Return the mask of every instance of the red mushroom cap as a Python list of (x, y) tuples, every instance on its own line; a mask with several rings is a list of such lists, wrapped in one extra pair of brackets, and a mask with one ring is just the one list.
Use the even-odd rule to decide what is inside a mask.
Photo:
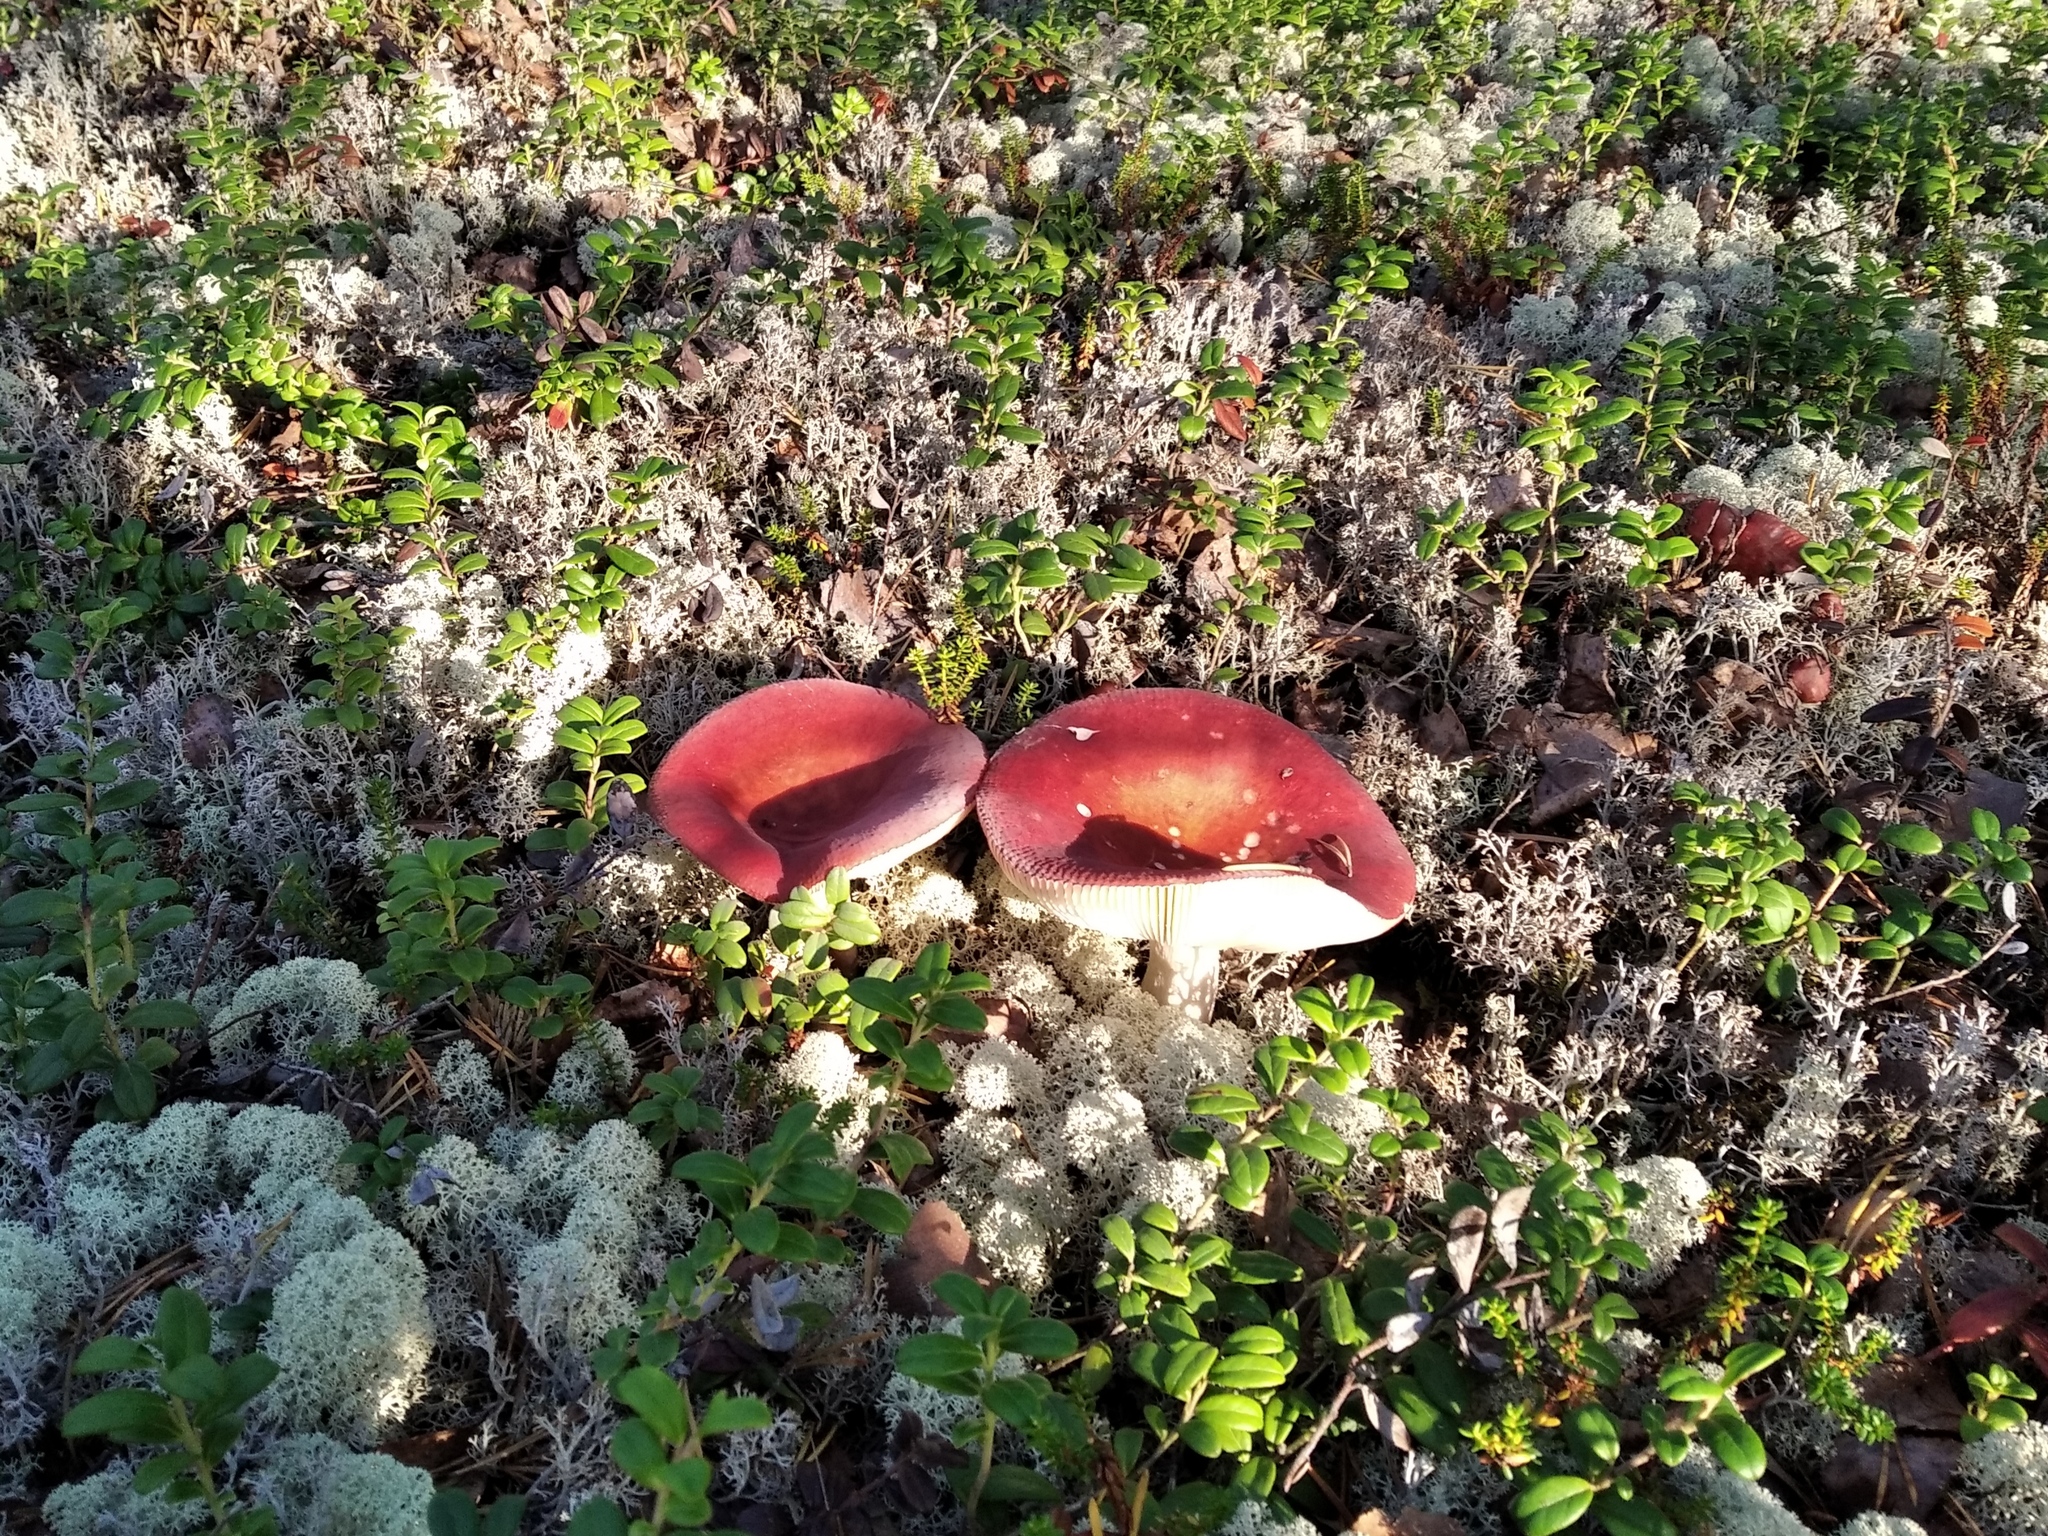
[(1740, 513), (1711, 498), (1693, 502), (1680, 531), (1695, 542), (1704, 557), (1755, 582), (1804, 570), (1802, 551), (1811, 540), (1803, 531), (1771, 513), (1759, 511)]
[(1099, 931), (1164, 945), (1290, 951), (1370, 938), (1402, 920), (1416, 896), (1415, 867), (1384, 814), (1358, 783), (1310, 735), (1261, 708), (1199, 690), (1143, 689), (1102, 694), (1061, 708), (1021, 733), (994, 756), (978, 796), (978, 813), (994, 856), (1013, 882), (1061, 916)]
[(1809, 653), (1797, 658), (1787, 667), (1785, 676), (1787, 685), (1802, 703), (1816, 705), (1826, 702), (1832, 690), (1832, 669), (1825, 656)]
[(695, 725), (670, 749), (651, 782), (651, 813), (695, 856), (752, 896), (780, 900), (796, 886), (814, 884), (837, 866), (857, 877), (879, 874), (942, 837), (966, 817), (987, 756), (979, 738), (964, 727), (938, 722), (918, 705), (893, 693), (828, 678), (770, 684), (726, 704)]

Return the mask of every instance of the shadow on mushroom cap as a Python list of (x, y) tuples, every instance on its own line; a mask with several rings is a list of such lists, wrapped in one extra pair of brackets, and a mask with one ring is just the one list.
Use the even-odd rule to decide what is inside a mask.
[(941, 838), (967, 816), (986, 756), (978, 737), (963, 727), (943, 724), (902, 696), (830, 678), (777, 683), (742, 696), (702, 719), (673, 746), (654, 775), (650, 791), (652, 814), (696, 857), (757, 899), (782, 899), (796, 886), (814, 884), (838, 865), (857, 878), (881, 873)]

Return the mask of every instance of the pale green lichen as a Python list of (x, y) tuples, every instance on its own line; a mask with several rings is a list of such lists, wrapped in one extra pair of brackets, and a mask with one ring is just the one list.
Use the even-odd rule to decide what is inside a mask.
[(257, 1402), (258, 1413), (290, 1430), (330, 1433), (353, 1444), (372, 1444), (396, 1424), (425, 1388), (425, 1369), (436, 1336), (426, 1303), (427, 1270), (410, 1243), (389, 1228), (376, 1226), (358, 1233), (332, 1252), (309, 1255), (274, 1290), (271, 1318), (262, 1333), (262, 1348), (278, 1365), (280, 1374)]

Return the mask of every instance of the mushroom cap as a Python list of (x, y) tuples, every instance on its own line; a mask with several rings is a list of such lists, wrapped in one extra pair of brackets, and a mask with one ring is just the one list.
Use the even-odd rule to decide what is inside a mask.
[(941, 838), (961, 822), (970, 810), (987, 755), (978, 737), (962, 726), (944, 724), (901, 695), (834, 679), (804, 679), (764, 686), (720, 707), (689, 730), (669, 751), (654, 775), (650, 795), (653, 816), (693, 854), (738, 887), (761, 899), (782, 899), (796, 886), (814, 884), (837, 866), (857, 877), (879, 874)]
[(993, 757), (977, 797), (978, 814), (995, 858), (1013, 882), (1062, 918), (1101, 932), (1170, 946), (1291, 951), (1370, 939), (1403, 919), (1415, 899), (1415, 867), (1382, 810), (1312, 736), (1256, 706), (1198, 690), (1144, 689), (1106, 693), (1060, 708), (1019, 734)]
[(1810, 538), (1801, 530), (1767, 511), (1740, 512), (1710, 498), (1692, 503), (1680, 531), (1697, 543), (1704, 557), (1754, 582), (1805, 570), (1802, 552)]

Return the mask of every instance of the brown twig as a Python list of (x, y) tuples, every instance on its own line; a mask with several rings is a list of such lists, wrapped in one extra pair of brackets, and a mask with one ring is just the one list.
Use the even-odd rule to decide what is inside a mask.
[(1972, 974), (1997, 954), (2002, 948), (2019, 930), (2020, 924), (2015, 922), (1993, 941), (1976, 962), (1950, 974), (1887, 993), (1871, 1000), (1864, 1006), (1872, 1006), (1897, 1000), (1963, 980)]

